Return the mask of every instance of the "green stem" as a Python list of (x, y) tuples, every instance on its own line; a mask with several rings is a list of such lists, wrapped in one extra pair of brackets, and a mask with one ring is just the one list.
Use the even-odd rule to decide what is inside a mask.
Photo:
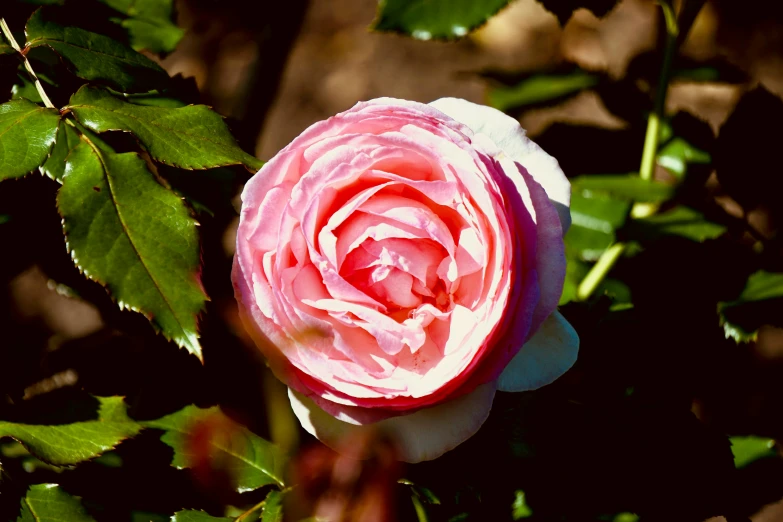
[(42, 85), (25, 54), (15, 39), (4, 18), (0, 18), (0, 28), (14, 50), (18, 52), (22, 59), (25, 67), (39, 94), (44, 104), (48, 108), (55, 108), (55, 107), (47, 95)]
[(609, 247), (600, 257), (587, 275), (578, 286), (577, 291), (577, 300), (583, 301), (588, 299), (592, 295), (614, 265), (624, 252), (626, 247), (624, 243), (618, 242)]
[(660, 125), (665, 113), (665, 106), (672, 61), (676, 50), (679, 32), (676, 18), (670, 0), (662, 0), (660, 4), (663, 10), (666, 28), (666, 40), (663, 59), (657, 87), (656, 88), (654, 110), (649, 116), (640, 169), (640, 178), (647, 180), (652, 180), (653, 176), (660, 135)]
[(266, 500), (260, 502), (248, 510), (244, 512), (235, 519), (235, 522), (241, 522), (251, 515), (257, 511), (262, 509), (265, 505)]
[[(660, 126), (665, 114), (665, 107), (672, 62), (680, 43), (689, 30), (700, 8), (704, 5), (704, 0), (684, 0), (679, 25), (671, 0), (658, 0), (663, 12), (666, 29), (666, 38), (663, 59), (656, 89), (653, 111), (649, 114), (640, 169), (640, 177), (645, 180), (652, 181), (653, 177), (660, 136)], [(583, 301), (588, 299), (595, 291), (624, 253), (627, 245), (619, 242), (609, 247), (600, 257), (577, 288), (577, 299)], [(649, 215), (651, 209), (644, 205), (636, 204), (631, 212), (631, 218)]]

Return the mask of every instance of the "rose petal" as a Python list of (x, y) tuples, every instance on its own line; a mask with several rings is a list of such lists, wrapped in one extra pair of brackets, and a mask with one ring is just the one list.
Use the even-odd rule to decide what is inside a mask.
[(526, 136), (526, 131), (520, 126), (518, 121), (499, 111), (490, 107), (475, 104), (462, 99), (452, 98), (442, 98), (428, 104), (471, 128), (474, 132), (486, 135), (507, 155), (513, 160), (522, 164), (538, 183), (542, 185), (557, 208), (564, 234), (570, 226), (570, 184), (556, 160)]
[(537, 333), (525, 343), (519, 352), (511, 361), (500, 376), (498, 382), (498, 390), (506, 392), (519, 392), (537, 389), (552, 382), (564, 374), (576, 362), (579, 346), (579, 337), (571, 325), (559, 312), (555, 311), (544, 322)]
[(370, 426), (361, 426), (338, 420), (322, 410), (310, 399), (290, 389), (289, 398), (294, 412), (302, 425), (307, 431), (332, 448), (339, 448), (341, 440), (358, 430), (377, 429), (388, 432), (397, 445), (398, 457), (402, 461), (413, 463), (434, 459), (457, 446), (475, 434), (488, 417), (495, 394), (496, 387), (494, 381), (478, 387), (472, 392), (454, 400), (410, 414), (387, 419)]

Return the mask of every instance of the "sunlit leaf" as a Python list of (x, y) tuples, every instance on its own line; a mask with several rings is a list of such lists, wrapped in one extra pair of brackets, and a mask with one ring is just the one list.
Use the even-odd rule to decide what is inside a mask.
[(70, 495), (55, 484), (39, 484), (31, 486), (21, 503), (21, 512), (16, 522), (95, 522), (95, 519), (88, 514), (78, 499)]
[(571, 181), (573, 192), (579, 191), (584, 195), (601, 194), (615, 198), (641, 202), (659, 203), (670, 199), (673, 195), (675, 190), (673, 186), (642, 179), (635, 174), (627, 175), (592, 175), (575, 177)]
[(587, 197), (576, 191), (572, 196), (571, 203), (571, 209), (572, 225), (565, 237), (566, 250), (569, 255), (573, 255), (584, 261), (595, 261), (616, 239), (615, 231), (625, 223), (630, 206), (630, 202), (598, 195), (594, 197)]
[(732, 452), (734, 456), (734, 463), (737, 468), (743, 467), (763, 458), (774, 457), (778, 455), (775, 445), (775, 440), (767, 438), (752, 436), (735, 436), (730, 438)]
[(168, 76), (162, 68), (150, 59), (112, 38), (77, 27), (61, 25), (52, 16), (50, 11), (43, 8), (36, 11), (27, 23), (26, 29), (29, 47), (48, 46), (61, 56), (72, 71), (81, 78), (103, 82), (125, 91), (148, 90), (167, 80)]
[(95, 420), (85, 421), (59, 425), (40, 425), (22, 424), (0, 421), (0, 437), (11, 437), (23, 444), (31, 453), (43, 461), (55, 465), (70, 465), (94, 458), (112, 449), (124, 440), (134, 436), (140, 431), (141, 427), (126, 415), (126, 408), (122, 397), (97, 398), (100, 405)]
[(505, 112), (513, 110), (557, 103), (574, 96), (582, 91), (596, 86), (602, 78), (597, 74), (576, 68), (564, 72), (534, 73), (521, 78), (512, 85), (503, 85), (497, 84), (490, 87), (487, 92), (487, 103), (491, 106)]
[(492, 16), (508, 4), (510, 0), (380, 0), (376, 20), (372, 29), (379, 31), (391, 31), (406, 34), (422, 40), (437, 39), (450, 39), (462, 37), (483, 24)]
[(199, 281), (200, 253), (196, 223), (180, 198), (157, 182), (144, 161), (136, 153), (114, 154), (103, 151), (82, 136), (82, 140), (70, 153), (58, 198), (58, 204), (70, 253), (74, 261), (87, 277), (106, 285), (120, 306), (145, 313), (164, 335), (200, 358), (201, 350), (198, 338), (197, 316), (203, 308), (206, 298)]
[(728, 229), (723, 225), (709, 221), (702, 214), (687, 206), (678, 206), (668, 211), (632, 221), (627, 228), (629, 236), (638, 240), (646, 239), (647, 240), (656, 239), (663, 236), (680, 236), (694, 241), (701, 242), (721, 236)]
[(682, 138), (674, 138), (661, 149), (657, 157), (657, 163), (668, 170), (680, 179), (684, 177), (687, 173), (688, 165), (693, 164), (705, 165), (711, 163), (711, 158), (710, 154), (695, 147)]
[(240, 149), (220, 115), (203, 105), (193, 105), (180, 108), (170, 108), (142, 106), (126, 102), (101, 89), (83, 87), (71, 98), (69, 108), (84, 125), (97, 132), (120, 130), (132, 132), (141, 142), (153, 158), (168, 165), (189, 169), (204, 169), (230, 165), (244, 164), (254, 169), (260, 168), (263, 163)]
[(737, 299), (729, 302), (723, 302), (719, 304), (721, 320), (726, 336), (734, 339), (738, 342), (746, 342), (756, 339), (759, 328), (766, 324), (783, 328), (783, 273), (773, 273), (762, 270), (754, 273), (748, 278), (745, 288)]
[(174, 449), (173, 466), (180, 469), (193, 467), (197, 460), (208, 458), (222, 463), (224, 469), (230, 470), (237, 491), (242, 492), (254, 490), (266, 485), (274, 485), (283, 486), (283, 472), (285, 459), (278, 447), (256, 435), (227, 417), (217, 408), (201, 409), (195, 406), (188, 406), (180, 411), (156, 420), (142, 422), (143, 426), (164, 430), (161, 440)]
[(512, 508), (513, 509), (512, 514), (513, 520), (520, 520), (528, 518), (532, 516), (533, 512), (527, 504), (524, 491), (520, 490), (515, 491), (515, 497)]
[(45, 108), (25, 99), (16, 99), (0, 105), (0, 180), (23, 176), (39, 167), (46, 159), (55, 140), (60, 114), (56, 109)]

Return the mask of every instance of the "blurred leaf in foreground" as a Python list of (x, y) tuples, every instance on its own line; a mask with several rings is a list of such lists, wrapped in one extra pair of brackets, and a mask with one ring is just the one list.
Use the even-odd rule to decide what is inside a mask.
[(188, 406), (178, 412), (156, 420), (141, 422), (146, 427), (164, 430), (161, 440), (175, 450), (172, 465), (177, 468), (193, 468), (196, 473), (206, 479), (217, 470), (228, 472), (235, 488), (240, 493), (254, 490), (266, 485), (283, 486), (283, 472), (286, 460), (278, 447), (256, 435), (246, 428), (236, 423), (220, 412), (219, 408), (201, 409), (195, 406)]

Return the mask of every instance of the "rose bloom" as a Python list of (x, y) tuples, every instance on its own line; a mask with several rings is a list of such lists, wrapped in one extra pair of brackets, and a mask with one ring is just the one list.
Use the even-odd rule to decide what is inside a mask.
[(427, 104), (384, 98), (360, 103), (349, 110), (311, 126), (267, 163), (244, 187), (232, 278), (242, 319), (275, 373), (288, 386), (291, 404), (303, 427), (328, 445), (337, 448), (344, 437), (371, 424), (389, 434), (396, 443), (399, 459), (411, 462), (434, 459), (472, 436), (487, 418), (496, 391), (528, 391), (549, 384), (571, 367), (578, 353), (578, 335), (557, 310), (565, 274), (563, 235), (569, 225), (570, 186), (556, 160), (527, 138), (517, 121), (494, 109), (449, 97)]

